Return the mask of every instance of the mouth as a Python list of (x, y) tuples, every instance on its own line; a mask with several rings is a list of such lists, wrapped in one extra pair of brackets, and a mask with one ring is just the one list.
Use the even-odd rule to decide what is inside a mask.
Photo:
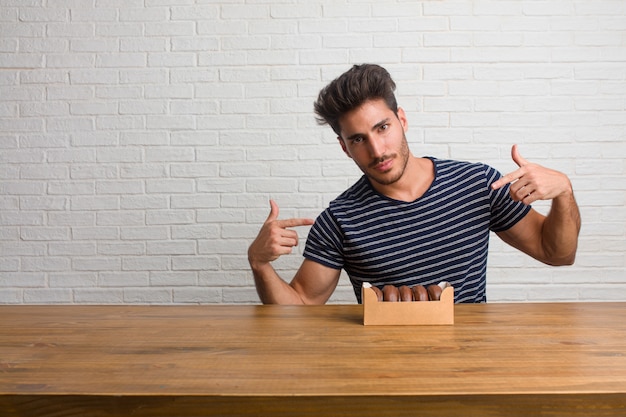
[(375, 162), (370, 165), (373, 169), (379, 172), (383, 173), (388, 171), (392, 168), (393, 162), (393, 157), (385, 157), (384, 159), (375, 161)]

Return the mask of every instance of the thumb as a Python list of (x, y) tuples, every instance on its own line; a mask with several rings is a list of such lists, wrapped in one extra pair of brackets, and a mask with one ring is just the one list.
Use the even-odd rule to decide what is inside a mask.
[(279, 208), (276, 202), (275, 201), (270, 199), (270, 208), (271, 206), (270, 212), (266, 220), (266, 223), (273, 221), (277, 219), (279, 214)]
[(520, 167), (521, 167), (530, 163), (527, 160), (523, 158), (519, 152), (517, 144), (516, 144), (512, 146), (511, 153), (512, 158), (516, 164)]

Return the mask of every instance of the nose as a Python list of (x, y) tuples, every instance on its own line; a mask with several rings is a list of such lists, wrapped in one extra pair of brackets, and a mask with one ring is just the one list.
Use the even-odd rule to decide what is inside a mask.
[(371, 135), (369, 142), (369, 148), (372, 159), (376, 159), (382, 157), (385, 153), (386, 149), (386, 145), (385, 140), (383, 137), (376, 135)]

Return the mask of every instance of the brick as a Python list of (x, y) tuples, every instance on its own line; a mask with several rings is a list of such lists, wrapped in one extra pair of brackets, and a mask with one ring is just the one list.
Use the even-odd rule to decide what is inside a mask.
[(216, 5), (203, 5), (201, 6), (195, 5), (191, 7), (187, 6), (175, 6), (170, 8), (171, 20), (187, 20), (196, 21), (217, 20), (220, 14), (220, 6)]
[(95, 35), (99, 37), (126, 37), (141, 36), (143, 33), (143, 25), (140, 24), (119, 23), (98, 22), (95, 26)]
[(89, 68), (93, 67), (95, 60), (94, 54), (89, 53), (74, 53), (70, 54), (46, 54), (46, 66), (53, 68)]
[(155, 52), (149, 52), (147, 61), (149, 67), (186, 67), (193, 66), (196, 61), (196, 57), (194, 53), (186, 52), (169, 52), (165, 53)]
[[(200, 115), (209, 114), (215, 114), (219, 113), (219, 107), (217, 102), (213, 101), (197, 100), (192, 101), (178, 101), (170, 103), (171, 114), (196, 114)], [(228, 112), (226, 106), (222, 106), (222, 112)], [(240, 106), (239, 111), (235, 110), (235, 112), (240, 112), (241, 107)]]
[[(24, 116), (58, 116), (69, 115), (69, 106), (65, 103), (63, 104), (51, 102), (45, 103), (28, 102), (19, 105), (20, 114)], [(16, 116), (18, 107), (16, 104), (13, 109), (9, 109), (3, 116)], [(0, 109), (0, 114), (3, 113), (1, 107)]]
[(146, 54), (142, 53), (128, 52), (119, 52), (115, 53), (100, 53), (96, 55), (95, 66), (98, 67), (109, 68), (132, 67), (145, 67), (147, 60)]
[(46, 87), (46, 93), (48, 100), (85, 100), (93, 98), (94, 94), (93, 87), (89, 86), (71, 86), (61, 87), (53, 85)]
[(121, 231), (121, 239), (126, 240), (162, 240), (167, 239), (168, 235), (168, 227), (154, 226), (141, 226), (137, 227), (124, 227)]
[(48, 164), (46, 165), (27, 165), (25, 164), (20, 167), (20, 178), (25, 179), (64, 179), (68, 177), (67, 167), (63, 166), (57, 166)]
[(146, 214), (146, 225), (169, 225), (192, 224), (194, 221), (194, 212), (191, 210), (169, 210), (151, 211)]
[(143, 93), (141, 88), (137, 87), (131, 87), (125, 86), (121, 87), (117, 86), (98, 86), (96, 90), (95, 96), (99, 98), (103, 98), (107, 99), (114, 98), (116, 99), (121, 98), (137, 98), (141, 97)]
[(69, 76), (71, 84), (86, 84), (90, 85), (97, 84), (116, 84), (118, 81), (118, 71), (114, 70), (88, 69), (90, 70), (75, 70), (69, 71)]
[(120, 76), (120, 84), (166, 84), (168, 76), (166, 70), (157, 68), (155, 69), (126, 69), (119, 72)]
[[(46, 53), (55, 52), (59, 53), (67, 50), (67, 41), (59, 39), (49, 38), (47, 39), (24, 39), (20, 44), (19, 50), (23, 53)], [(12, 42), (8, 45), (12, 46)]]
[[(197, 214), (197, 221), (200, 223), (243, 223), (245, 220), (245, 213), (241, 210), (237, 210), (229, 209), (223, 208), (225, 209), (213, 209), (199, 210)], [(264, 218), (263, 216), (264, 221), (267, 216), (267, 211)], [(268, 204), (266, 199), (264, 203)]]
[(19, 20), (23, 22), (64, 22), (68, 21), (68, 14), (67, 10), (62, 9), (48, 8), (44, 8), (27, 7), (19, 9)]
[(139, 211), (98, 211), (96, 223), (99, 226), (131, 226), (144, 225), (145, 223), (144, 214)]
[(214, 196), (209, 194), (207, 195), (197, 195), (193, 194), (195, 195), (187, 196), (182, 195), (180, 196), (176, 195), (171, 197), (171, 207), (175, 209), (178, 208), (188, 208), (192, 209), (211, 208), (215, 208), (219, 207), (219, 203), (218, 199)]
[(144, 272), (124, 272), (116, 271), (114, 272), (104, 272), (99, 274), (98, 282), (103, 287), (122, 287), (126, 286), (139, 287), (144, 287), (149, 285), (148, 273)]
[(99, 243), (97, 251), (99, 255), (141, 255), (146, 253), (145, 243), (139, 242), (122, 242), (120, 243), (117, 242), (113, 243)]
[(15, 241), (19, 239), (19, 229), (16, 227), (0, 227), (0, 241), (4, 240), (9, 241)]
[(176, 241), (164, 241), (160, 242), (156, 241), (152, 241), (147, 243), (147, 254), (152, 255), (193, 255), (196, 251), (196, 247), (195, 242), (191, 241), (183, 240)]
[(151, 36), (193, 36), (195, 33), (193, 22), (175, 22), (170, 21), (163, 23), (149, 22), (145, 23), (145, 35), (150, 37)]
[(191, 270), (196, 271), (200, 270), (204, 271), (209, 270), (218, 270), (219, 266), (219, 261), (217, 257), (211, 256), (177, 256), (172, 258), (172, 269), (176, 271), (187, 271)]
[(74, 299), (76, 303), (81, 304), (122, 304), (124, 301), (123, 290), (119, 289), (74, 289)]
[(52, 289), (28, 289), (23, 291), (23, 299), (25, 304), (69, 304), (73, 302), (72, 290), (68, 289), (59, 289), (56, 288)]
[(151, 286), (175, 287), (194, 286), (197, 282), (197, 275), (195, 271), (184, 271), (180, 272), (176, 271), (171, 271), (169, 272), (156, 272), (151, 274), (150, 281)]
[[(5, 272), (13, 271), (17, 272), (18, 271), (20, 266), (20, 262), (19, 258), (15, 257), (16, 258), (8, 258), (8, 257), (4, 259), (2, 264), (0, 264), (0, 271)], [(2, 285), (12, 286), (15, 285), (8, 282), (4, 282)]]
[(217, 286), (222, 287), (222, 286), (237, 287), (250, 286), (254, 285), (253, 278), (251, 277), (251, 273), (245, 273), (222, 271), (203, 271), (199, 273), (199, 280), (198, 284), (203, 287), (213, 287)]
[(71, 52), (83, 53), (98, 52), (106, 53), (107, 52), (113, 52), (118, 50), (118, 42), (113, 39), (99, 39), (95, 40), (89, 39), (76, 39), (70, 41), (70, 45), (69, 48)]
[(222, 300), (222, 291), (218, 288), (199, 288), (194, 286), (189, 288), (175, 288), (173, 292), (173, 299), (175, 303), (184, 304), (199, 304), (220, 303)]
[(101, 180), (96, 183), (96, 194), (113, 194), (117, 195), (122, 194), (136, 194), (143, 193), (144, 189), (144, 185), (142, 181), (134, 180), (121, 180), (117, 181), (111, 180)]
[(216, 240), (220, 238), (220, 228), (216, 225), (192, 225), (188, 226), (172, 226), (172, 239), (216, 239)]
[[(217, 254), (221, 255), (223, 263), (223, 269), (225, 269), (229, 262), (228, 257), (223, 255), (229, 255), (237, 259), (240, 265), (244, 265), (244, 269), (238, 269), (235, 271), (248, 270), (248, 265), (244, 263), (241, 263), (241, 254), (246, 253), (250, 243), (250, 240), (237, 238), (237, 239), (228, 238), (228, 239), (223, 240), (221, 245), (215, 245), (216, 240), (199, 240), (198, 245), (200, 254)], [(305, 236), (308, 231), (307, 228), (298, 228)], [(301, 239), (301, 244), (304, 245), (305, 240)]]
[(23, 300), (22, 294), (22, 290), (18, 289), (13, 289), (7, 290), (0, 291), (0, 304), (20, 304)]
[(141, 195), (129, 196), (120, 196), (120, 208), (133, 210), (134, 209), (166, 209), (168, 206), (168, 201), (167, 197), (163, 196), (155, 196), (147, 195), (139, 194)]
[(102, 163), (105, 162), (124, 162), (128, 163), (137, 162), (141, 162), (142, 157), (141, 150), (135, 148), (126, 147), (122, 148), (117, 148), (113, 149), (101, 148), (97, 150), (96, 158), (98, 162)]
[[(140, 101), (126, 101), (119, 103), (119, 110), (118, 110), (120, 114), (163, 114), (167, 113), (167, 103), (163, 101), (153, 101), (147, 102), (144, 100)], [(157, 143), (151, 142), (150, 144), (153, 145)], [(138, 133), (140, 135), (144, 133)], [(136, 144), (135, 142), (130, 144)]]
[(269, 6), (261, 5), (223, 5), (221, 8), (221, 17), (226, 20), (230, 19), (234, 19), (238, 20), (243, 19), (255, 19), (270, 18), (270, 13), (269, 15), (270, 10)]
[(63, 271), (70, 269), (71, 262), (69, 257), (61, 257), (47, 256), (45, 257), (23, 257), (21, 260), (21, 270), (28, 272), (40, 272)]
[(238, 179), (199, 179), (197, 182), (197, 191), (202, 192), (218, 193), (221, 192), (241, 192), (244, 190), (245, 184), (242, 180)]
[(16, 273), (8, 271), (2, 271), (0, 274), (0, 287), (2, 287), (2, 292), (6, 289), (3, 287), (30, 288), (40, 288), (46, 286), (46, 274), (39, 272)]
[(142, 165), (123, 166), (120, 171), (120, 178), (162, 178), (167, 176), (167, 171), (166, 167), (162, 164), (140, 164)]
[(185, 37), (173, 39), (171, 45), (171, 50), (176, 52), (179, 51), (215, 51), (219, 50), (219, 39), (215, 37), (200, 37), (194, 36), (196, 37), (184, 38)]
[(101, 256), (97, 257), (82, 257), (74, 259), (73, 264), (73, 268), (78, 271), (107, 271), (120, 270), (121, 264), (121, 259), (117, 257), (106, 257)]
[(100, 164), (101, 165), (85, 164), (83, 165), (72, 165), (70, 173), (70, 178), (75, 179), (98, 179), (117, 178), (117, 172), (116, 168), (112, 165)]
[(117, 19), (117, 11), (114, 9), (100, 8), (95, 9), (81, 8), (77, 8), (79, 7), (70, 9), (71, 19), (74, 22), (115, 22)]
[(223, 293), (222, 302), (228, 304), (246, 304), (259, 303), (259, 299), (255, 289), (253, 288), (224, 288)]
[(190, 147), (173, 147), (171, 148), (165, 148), (161, 149), (157, 148), (149, 149), (146, 150), (145, 158), (147, 162), (160, 162), (164, 161), (173, 162), (185, 162), (183, 161), (194, 162), (194, 149)]
[(20, 238), (25, 241), (33, 241), (67, 240), (69, 237), (69, 229), (66, 227), (23, 227), (20, 234)]
[(150, 288), (134, 289), (128, 288), (130, 289), (124, 289), (124, 302), (138, 304), (155, 304), (172, 303), (172, 290), (168, 289)]
[(218, 169), (219, 165), (215, 163), (203, 163), (195, 162), (193, 163), (179, 163), (181, 164), (174, 163), (170, 165), (170, 169), (171, 177), (175, 178), (178, 177), (187, 178), (210, 177), (214, 177), (218, 176)]
[(48, 194), (69, 195), (83, 195), (88, 194), (90, 195), (95, 193), (95, 183), (88, 181), (69, 181), (57, 182), (55, 181), (48, 184)]
[(94, 122), (92, 118), (88, 117), (58, 117), (56, 118), (49, 118), (47, 122), (47, 129), (52, 132), (63, 132), (90, 131), (94, 131)]
[(48, 245), (49, 251), (51, 255), (81, 256), (92, 256), (96, 254), (96, 247), (95, 243), (86, 244), (83, 242), (50, 242)]
[(60, 273), (62, 274), (53, 273), (49, 274), (49, 284), (51, 288), (71, 288), (92, 287), (96, 287), (98, 283), (98, 277), (96, 273), (67, 273)]
[(194, 191), (194, 181), (187, 179), (163, 179), (159, 180), (150, 180), (146, 181), (146, 186), (147, 192), (152, 193), (188, 193)]
[(117, 227), (100, 226), (96, 227), (83, 227), (80, 226), (76, 227), (71, 227), (73, 240), (113, 240), (119, 238), (119, 231)]

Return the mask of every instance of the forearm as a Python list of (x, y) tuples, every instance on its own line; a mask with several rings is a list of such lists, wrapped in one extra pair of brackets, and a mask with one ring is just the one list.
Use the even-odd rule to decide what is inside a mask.
[(570, 265), (574, 262), (577, 249), (578, 237), (581, 225), (580, 213), (572, 191), (570, 191), (559, 196), (553, 199), (550, 211), (544, 222), (542, 230), (542, 241), (543, 249), (549, 263), (553, 265)]
[(302, 299), (294, 289), (278, 275), (270, 263), (256, 264), (250, 262), (255, 282), (256, 289), (260, 299), (263, 304), (281, 304), (288, 305), (303, 304)]

